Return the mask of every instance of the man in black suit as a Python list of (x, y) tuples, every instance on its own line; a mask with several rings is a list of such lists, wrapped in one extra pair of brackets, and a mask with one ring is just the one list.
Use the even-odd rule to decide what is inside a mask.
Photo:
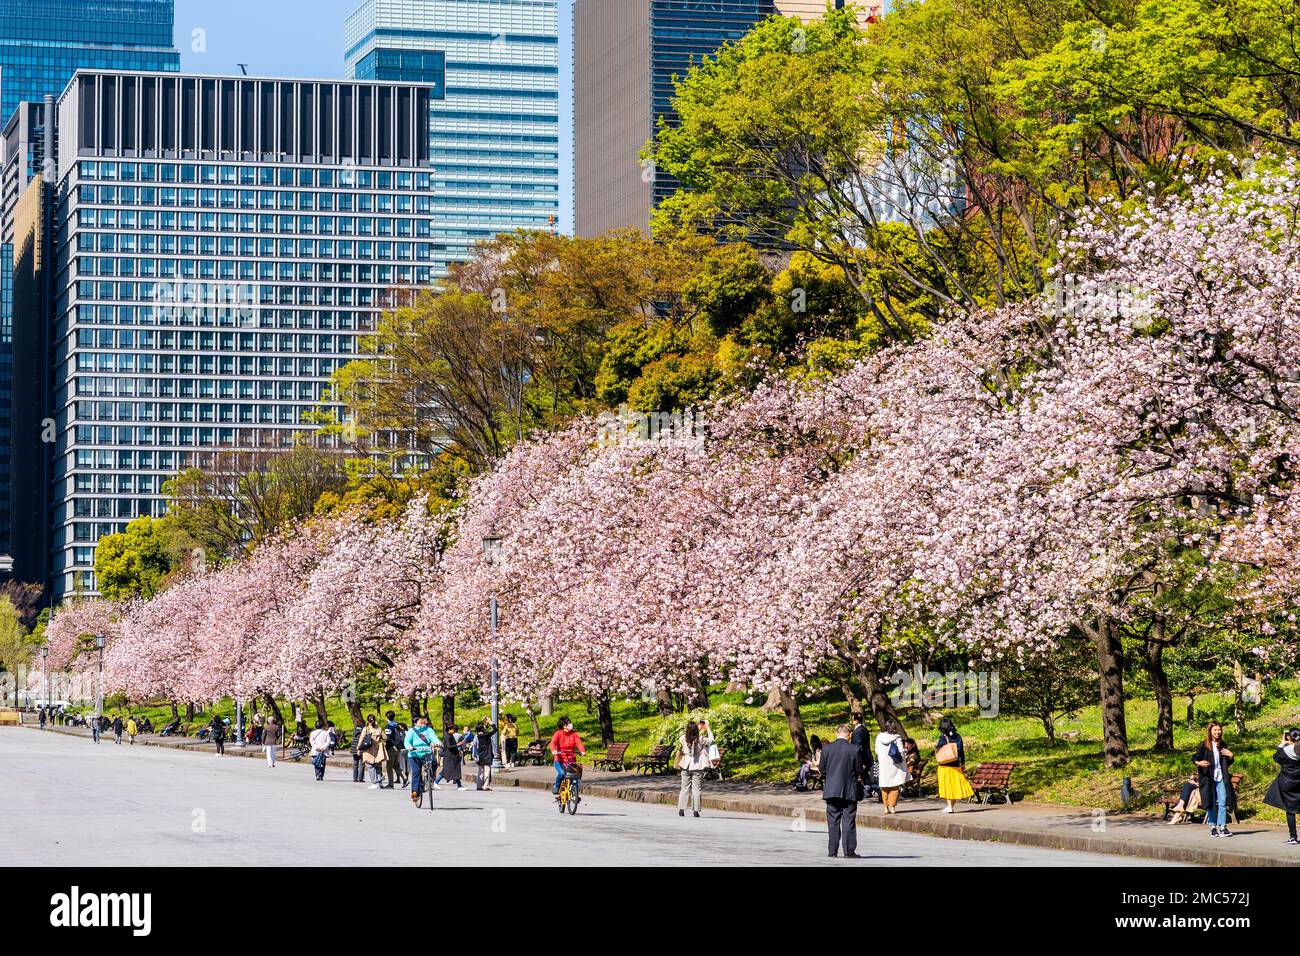
[(850, 740), (851, 730), (847, 724), (837, 727), (837, 739), (825, 745), (821, 751), (820, 766), (824, 782), (823, 798), (825, 802), (828, 831), (828, 856), (836, 858), (842, 841), (845, 858), (856, 858), (856, 818), (857, 804), (862, 795), (862, 765), (859, 750)]

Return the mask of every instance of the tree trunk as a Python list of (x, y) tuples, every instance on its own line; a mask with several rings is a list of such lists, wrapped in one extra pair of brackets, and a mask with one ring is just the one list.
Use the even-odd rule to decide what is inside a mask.
[(802, 717), (796, 699), (790, 690), (785, 688), (779, 688), (777, 692), (779, 697), (780, 706), (786, 717), (790, 735), (795, 752), (796, 760), (801, 763), (810, 758), (811, 752)]
[(365, 722), (363, 710), (360, 703), (354, 694), (348, 694), (344, 695), (344, 701), (354, 726), (363, 726)]
[(281, 726), (285, 726), (285, 722), (279, 707), (278, 703), (273, 695), (269, 693), (265, 693), (263, 697), (270, 712)]
[(762, 712), (774, 712), (781, 709), (781, 692), (778, 687), (774, 686), (769, 689), (768, 696), (764, 704), (760, 708)]
[(178, 706), (175, 700), (170, 700), (171, 716), (173, 720), (178, 719)]
[(906, 731), (897, 715), (885, 689), (885, 684), (877, 668), (877, 659), (875, 654), (855, 654), (851, 654), (851, 660), (856, 670), (869, 707), (880, 729), (901, 736), (907, 736)]
[(1099, 684), (1103, 731), (1105, 763), (1108, 768), (1114, 769), (1126, 766), (1129, 760), (1127, 740), (1123, 678), (1123, 657), (1118, 628), (1113, 621), (1105, 619), (1092, 626), (1083, 626), (1083, 630), (1093, 644), (1098, 657)]
[(857, 717), (861, 718), (863, 715), (863, 707), (861, 701), (854, 693), (849, 681), (847, 679), (840, 682), (840, 686), (842, 693), (849, 708), (851, 717)]
[(614, 735), (614, 727), (610, 702), (608, 694), (601, 694), (597, 700), (597, 709), (599, 726), (603, 744), (607, 748), (615, 742)]
[(541, 740), (541, 733), (536, 711), (530, 703), (525, 703), (525, 709), (531, 723), (533, 734), (533, 739), (537, 740)]
[(317, 715), (317, 719), (324, 725), (328, 725), (328, 715), (325, 696), (322, 690), (318, 690), (312, 699)]
[(455, 726), (456, 722), (455, 697), (452, 693), (442, 696), (442, 724), (443, 728)]
[(187, 723), (193, 721), (195, 717), (195, 713), (194, 704), (191, 702), (187, 702), (186, 705), (185, 720)]
[(675, 711), (674, 701), (671, 692), (662, 687), (656, 686), (655, 691), (656, 703), (660, 717), (669, 717), (673, 715)]
[(1234, 689), (1233, 712), (1235, 732), (1239, 736), (1246, 734), (1246, 727), (1244, 709), (1244, 692), (1245, 677), (1240, 662), (1235, 662), (1234, 667)]
[(1195, 726), (1195, 705), (1196, 693), (1186, 693), (1187, 703), (1185, 721), (1186, 728), (1190, 730)]
[(540, 699), (539, 704), (540, 715), (544, 717), (552, 715), (554, 706), (553, 695), (547, 694)]
[(411, 725), (414, 725), (415, 720), (421, 715), (419, 698), (415, 693), (411, 693), (407, 701), (410, 714)]
[(688, 709), (707, 709), (709, 705), (708, 686), (701, 675), (693, 673), (690, 678), (686, 705)]
[(1172, 751), (1174, 747), (1173, 724), (1173, 704), (1168, 677), (1163, 667), (1162, 656), (1164, 645), (1163, 641), (1148, 641), (1144, 647), (1143, 666), (1150, 678), (1157, 705), (1156, 735), (1154, 749), (1158, 751)]
[(1054, 714), (1050, 708), (1041, 713), (1040, 718), (1049, 746), (1054, 746), (1056, 742)]

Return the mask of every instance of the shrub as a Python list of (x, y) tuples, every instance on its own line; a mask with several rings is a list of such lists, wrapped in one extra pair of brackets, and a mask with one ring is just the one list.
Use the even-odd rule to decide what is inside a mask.
[(702, 715), (709, 721), (716, 745), (735, 755), (760, 753), (772, 749), (781, 743), (781, 735), (766, 715), (757, 710), (729, 704), (664, 718), (654, 731), (655, 739), (662, 744), (677, 744), (689, 720), (698, 720)]

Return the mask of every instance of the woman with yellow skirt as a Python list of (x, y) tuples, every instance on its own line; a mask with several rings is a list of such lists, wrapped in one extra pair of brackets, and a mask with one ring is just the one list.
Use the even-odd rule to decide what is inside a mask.
[(954, 813), (956, 801), (972, 797), (974, 792), (964, 773), (965, 758), (963, 741), (951, 719), (946, 716), (940, 720), (939, 728), (941, 733), (936, 746), (936, 762), (938, 766), (938, 791), (940, 798), (946, 801), (945, 813)]

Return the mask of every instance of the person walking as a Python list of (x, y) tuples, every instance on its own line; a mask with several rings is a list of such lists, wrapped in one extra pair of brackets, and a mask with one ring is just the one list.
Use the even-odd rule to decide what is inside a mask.
[(99, 744), (102, 732), (102, 717), (98, 715), (94, 715), (89, 722), (91, 727), (93, 743)]
[(406, 786), (404, 739), (405, 731), (397, 721), (395, 712), (391, 710), (385, 713), (386, 723), (384, 729), (384, 743), (386, 754), (387, 788), (393, 789), (396, 781), (398, 785)]
[(504, 725), (501, 729), (501, 739), (503, 747), (504, 764), (507, 769), (513, 769), (516, 764), (518, 745), (518, 727), (515, 715), (508, 713), (505, 717)]
[(39, 729), (44, 730), (46, 727), (47, 719), (46, 708), (43, 706), (38, 709), (38, 715)]
[(938, 768), (938, 790), (940, 798), (946, 801), (945, 813), (954, 813), (957, 800), (968, 799), (974, 795), (974, 791), (964, 773), (965, 759), (964, 742), (950, 717), (944, 716), (939, 722), (940, 736), (936, 746), (935, 757)]
[(122, 743), (122, 739), (124, 727), (123, 722), (120, 715), (115, 714), (112, 723), (113, 732), (114, 732), (115, 743), (119, 745)]
[(215, 756), (219, 757), (224, 755), (224, 748), (226, 733), (226, 726), (222, 719), (218, 716), (214, 715), (210, 724), (209, 737), (215, 745)]
[(462, 782), (462, 771), (463, 757), (461, 740), (457, 733), (456, 729), (454, 725), (445, 728), (445, 733), (443, 740), (440, 766), (433, 785), (434, 789), (440, 789), (439, 783), (443, 781), (454, 783), (458, 791), (464, 789)]
[(497, 728), (493, 726), (490, 719), (485, 718), (481, 723), (475, 738), (475, 744), (477, 767), (476, 790), (491, 790), (492, 776), (492, 766), (494, 754), (494, 739), (497, 733)]
[(877, 736), (875, 742), (876, 765), (878, 769), (878, 782), (881, 792), (882, 803), (886, 814), (895, 814), (901, 788), (911, 779), (906, 763), (904, 739), (901, 735), (887, 731), (881, 731)]
[[(435, 759), (434, 750), (443, 744), (429, 725), (428, 716), (423, 714), (415, 717), (414, 726), (407, 732), (404, 743), (408, 755), (409, 769), (410, 793), (412, 803), (418, 805), (421, 798), (422, 770), (426, 763)], [(455, 749), (454, 739), (447, 744), (443, 751)], [(438, 789), (435, 781), (433, 789)]]
[(128, 738), (128, 743), (133, 746), (135, 738), (138, 732), (138, 724), (133, 716), (129, 715), (125, 725), (125, 731)]
[(1209, 724), (1205, 738), (1200, 744), (1192, 760), (1198, 769), (1198, 778), (1201, 803), (1206, 812), (1206, 825), (1211, 826), (1211, 837), (1229, 837), (1233, 835), (1227, 828), (1228, 815), (1236, 813), (1236, 798), (1231, 779), (1230, 767), (1234, 759), (1234, 753), (1224, 745), (1222, 726), (1216, 721)]
[(365, 735), (365, 724), (361, 718), (354, 726), (350, 739), (349, 750), (352, 760), (353, 783), (365, 783), (365, 764), (362, 749), (362, 742)]
[(823, 745), (820, 763), (823, 780), (823, 799), (825, 803), (828, 832), (828, 857), (837, 857), (842, 846), (845, 858), (857, 858), (856, 811), (863, 792), (863, 771), (859, 749), (851, 742), (851, 727), (841, 724), (836, 730), (836, 740)]
[(1271, 784), (1264, 798), (1265, 803), (1285, 812), (1289, 833), (1288, 846), (1300, 845), (1297, 836), (1297, 815), (1300, 811), (1300, 728), (1293, 727), (1284, 732), (1281, 742), (1273, 754), (1273, 760), (1280, 765), (1278, 775)]
[(310, 733), (309, 745), (316, 781), (323, 781), (325, 772), (327, 755), (331, 747), (330, 733), (325, 727), (324, 721), (316, 720), (315, 729)]
[(703, 778), (706, 772), (713, 767), (716, 753), (714, 742), (707, 720), (701, 718), (698, 722), (689, 720), (679, 741), (679, 767), (681, 774), (681, 784), (678, 802), (679, 817), (683, 817), (689, 800), (695, 818), (700, 817)]
[(271, 715), (264, 726), (261, 740), (263, 749), (266, 755), (268, 767), (273, 769), (276, 765), (277, 752), (282, 738), (283, 728), (281, 724), (274, 715)]
[(369, 789), (380, 789), (382, 782), (382, 771), (387, 758), (383, 732), (378, 725), (376, 716), (372, 714), (367, 716), (362, 732), (360, 747), (363, 762), (368, 769), (371, 779)]

